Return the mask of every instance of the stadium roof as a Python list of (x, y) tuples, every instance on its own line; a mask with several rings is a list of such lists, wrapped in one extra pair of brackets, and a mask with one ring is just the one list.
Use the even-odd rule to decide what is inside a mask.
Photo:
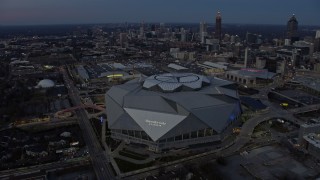
[(207, 85), (210, 84), (210, 80), (208, 78), (201, 75), (194, 74), (190, 73), (166, 73), (168, 74), (155, 75), (151, 76), (146, 79), (145, 80), (143, 84), (143, 88), (148, 89), (150, 89), (156, 86), (156, 87), (161, 89), (161, 91), (166, 92), (171, 92), (180, 91), (182, 86), (183, 87), (187, 87), (191, 90), (201, 89), (203, 85)]
[[(168, 137), (177, 133), (183, 133), (208, 128), (212, 128), (216, 133), (221, 133), (226, 127), (241, 111), (237, 92), (232, 85), (235, 83), (217, 78), (204, 76), (188, 73), (182, 73), (180, 74), (166, 74), (150, 76), (143, 81), (136, 79), (121, 85), (114, 86), (106, 93), (106, 106), (109, 120), (108, 125), (110, 129), (123, 129), (141, 131), (145, 131), (153, 141)], [(186, 91), (171, 91), (180, 86), (192, 87)], [(153, 90), (153, 86), (161, 87), (165, 91)], [(202, 86), (204, 81), (208, 85)], [(201, 87), (195, 91), (193, 88)]]

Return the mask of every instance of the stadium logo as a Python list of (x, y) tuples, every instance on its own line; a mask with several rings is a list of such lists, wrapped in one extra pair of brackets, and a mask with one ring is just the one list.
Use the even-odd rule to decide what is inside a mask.
[(162, 127), (162, 126), (166, 125), (166, 122), (153, 121), (151, 120), (146, 119), (145, 122), (150, 126)]

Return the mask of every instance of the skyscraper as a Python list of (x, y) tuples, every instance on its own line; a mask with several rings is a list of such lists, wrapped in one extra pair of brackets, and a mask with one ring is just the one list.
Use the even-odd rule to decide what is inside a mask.
[(316, 34), (315, 38), (317, 38), (315, 39), (320, 38), (320, 30), (317, 30), (316, 33)]
[(199, 31), (201, 43), (205, 43), (205, 38), (207, 35), (207, 26), (206, 22), (200, 22), (200, 31)]
[(219, 10), (216, 17), (215, 35), (215, 38), (220, 40), (218, 41), (221, 42), (221, 36), (222, 38), (221, 31), (221, 22), (222, 20), (221, 15)]
[(298, 27), (298, 22), (294, 14), (293, 14), (291, 18), (289, 20), (287, 24), (287, 38), (291, 39), (294, 38), (298, 37), (297, 31)]
[(120, 35), (119, 42), (121, 47), (126, 47), (127, 45), (127, 34), (125, 33), (120, 33)]
[(140, 30), (139, 35), (140, 33), (140, 38), (143, 38), (144, 36), (144, 23), (143, 21), (140, 25)]
[(314, 43), (314, 51), (316, 52), (320, 52), (320, 30), (318, 30), (317, 29), (315, 38)]
[(200, 24), (200, 29), (199, 33), (202, 34), (203, 32), (207, 32), (207, 26), (206, 22), (201, 21)]

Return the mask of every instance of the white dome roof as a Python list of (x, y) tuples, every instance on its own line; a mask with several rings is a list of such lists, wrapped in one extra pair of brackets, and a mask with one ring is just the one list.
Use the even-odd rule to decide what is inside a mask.
[(167, 74), (154, 75), (149, 77), (144, 81), (143, 86), (146, 89), (150, 89), (155, 86), (157, 86), (164, 92), (171, 92), (178, 91), (179, 88), (183, 86), (188, 88), (192, 90), (201, 89), (204, 83), (206, 84), (210, 84), (210, 80), (206, 77), (204, 76), (191, 73), (165, 73)]
[(52, 80), (48, 79), (44, 79), (40, 81), (37, 86), (43, 88), (49, 88), (54, 86), (55, 84)]

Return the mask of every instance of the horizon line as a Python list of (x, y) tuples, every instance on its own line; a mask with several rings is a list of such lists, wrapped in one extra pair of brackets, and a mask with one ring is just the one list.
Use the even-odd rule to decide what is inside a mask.
[[(32, 24), (33, 23), (27, 24), (0, 24), (0, 27), (4, 27), (21, 26), (48, 26), (71, 25), (97, 25), (116, 24), (126, 24), (124, 23), (133, 24), (141, 24), (141, 22), (129, 22), (123, 21), (125, 22), (101, 22), (91, 23), (87, 22), (79, 23), (52, 23), (46, 24), (42, 23)], [(257, 23), (222, 23), (222, 25), (264, 25), (273, 25), (286, 26), (286, 24), (281, 24), (277, 23), (273, 24), (269, 23), (261, 23), (263, 24)], [(148, 22), (144, 21), (145, 24), (158, 24), (162, 23), (167, 24), (198, 24), (202, 21), (196, 22), (154, 22)], [(299, 26), (316, 26), (320, 27), (320, 25), (310, 24), (299, 24)], [(214, 22), (212, 23), (206, 23), (209, 24), (215, 24)]]

